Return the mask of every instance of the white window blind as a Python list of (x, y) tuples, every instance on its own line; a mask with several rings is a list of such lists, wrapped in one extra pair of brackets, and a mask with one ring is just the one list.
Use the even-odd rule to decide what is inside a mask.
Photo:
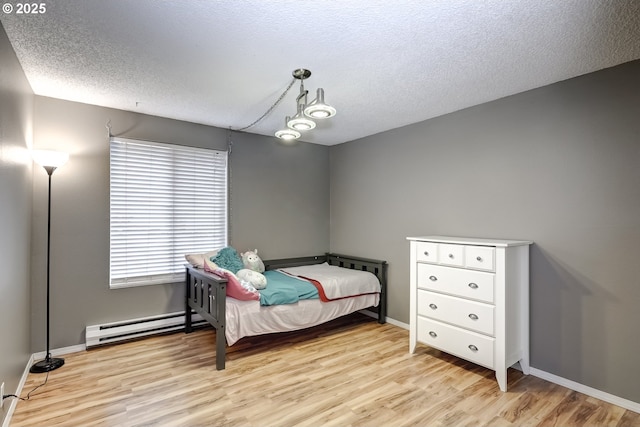
[(115, 288), (184, 281), (184, 254), (202, 253), (227, 246), (227, 152), (111, 137), (110, 144), (110, 287)]

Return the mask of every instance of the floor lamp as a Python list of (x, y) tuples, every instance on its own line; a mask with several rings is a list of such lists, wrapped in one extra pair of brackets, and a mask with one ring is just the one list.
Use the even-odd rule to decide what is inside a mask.
[(45, 169), (48, 174), (48, 202), (47, 241), (47, 272), (46, 287), (47, 291), (46, 296), (46, 314), (47, 318), (46, 327), (46, 355), (45, 359), (33, 364), (30, 369), (30, 373), (42, 373), (54, 370), (64, 365), (64, 359), (60, 358), (52, 358), (50, 352), (49, 338), (50, 322), (50, 316), (49, 312), (50, 304), (50, 241), (51, 219), (51, 177), (54, 171), (68, 160), (68, 153), (52, 151), (38, 150), (33, 152), (33, 159)]

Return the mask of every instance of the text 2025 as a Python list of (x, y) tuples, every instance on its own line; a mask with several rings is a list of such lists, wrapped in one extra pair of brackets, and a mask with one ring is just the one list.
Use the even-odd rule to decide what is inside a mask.
[(42, 14), (46, 13), (46, 3), (16, 3), (16, 14)]

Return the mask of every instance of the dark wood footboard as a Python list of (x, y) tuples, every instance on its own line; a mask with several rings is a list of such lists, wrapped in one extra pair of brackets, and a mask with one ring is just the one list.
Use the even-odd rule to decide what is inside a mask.
[(192, 313), (194, 312), (200, 315), (216, 329), (216, 369), (221, 370), (225, 368), (226, 350), (225, 332), (226, 312), (226, 290), (227, 280), (218, 276), (187, 265), (186, 270), (185, 324), (185, 332), (188, 333), (192, 332)]
[[(226, 350), (225, 329), (226, 323), (226, 292), (227, 280), (214, 274), (186, 265), (185, 330), (189, 334), (192, 330), (192, 313), (198, 314), (216, 329), (216, 370), (225, 369)], [(270, 260), (263, 261), (267, 270), (289, 267), (325, 263), (345, 268), (371, 272), (379, 279), (381, 286), (380, 301), (377, 308), (378, 322), (382, 324), (386, 322), (387, 305), (387, 265), (385, 261), (328, 253), (324, 255), (305, 257)]]
[(366, 271), (370, 272), (376, 276), (380, 282), (381, 286), (380, 301), (377, 308), (378, 318), (378, 322), (382, 324), (386, 323), (387, 307), (387, 271), (388, 265), (386, 261), (348, 256), (336, 254), (328, 253), (326, 255), (328, 264), (351, 269)]

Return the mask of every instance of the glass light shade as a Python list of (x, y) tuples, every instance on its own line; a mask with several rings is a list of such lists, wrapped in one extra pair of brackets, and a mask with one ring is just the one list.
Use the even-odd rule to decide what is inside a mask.
[(285, 120), (285, 128), (277, 131), (275, 134), (275, 136), (281, 139), (286, 141), (290, 141), (298, 139), (301, 135), (297, 130), (288, 128), (288, 122), (290, 121), (290, 117), (287, 116)]
[(337, 112), (335, 108), (329, 105), (324, 102), (324, 90), (321, 88), (317, 89), (317, 94), (316, 99), (311, 102), (304, 110), (304, 114), (315, 119), (320, 119), (329, 118), (335, 116)]
[(32, 156), (35, 162), (44, 167), (50, 167), (57, 168), (61, 166), (67, 162), (69, 157), (68, 153), (56, 151), (44, 150), (35, 150), (32, 152)]
[(316, 127), (316, 123), (311, 120), (304, 115), (303, 110), (304, 105), (298, 104), (298, 111), (296, 115), (292, 118), (287, 121), (287, 126), (291, 129), (298, 131), (303, 131), (310, 130)]

